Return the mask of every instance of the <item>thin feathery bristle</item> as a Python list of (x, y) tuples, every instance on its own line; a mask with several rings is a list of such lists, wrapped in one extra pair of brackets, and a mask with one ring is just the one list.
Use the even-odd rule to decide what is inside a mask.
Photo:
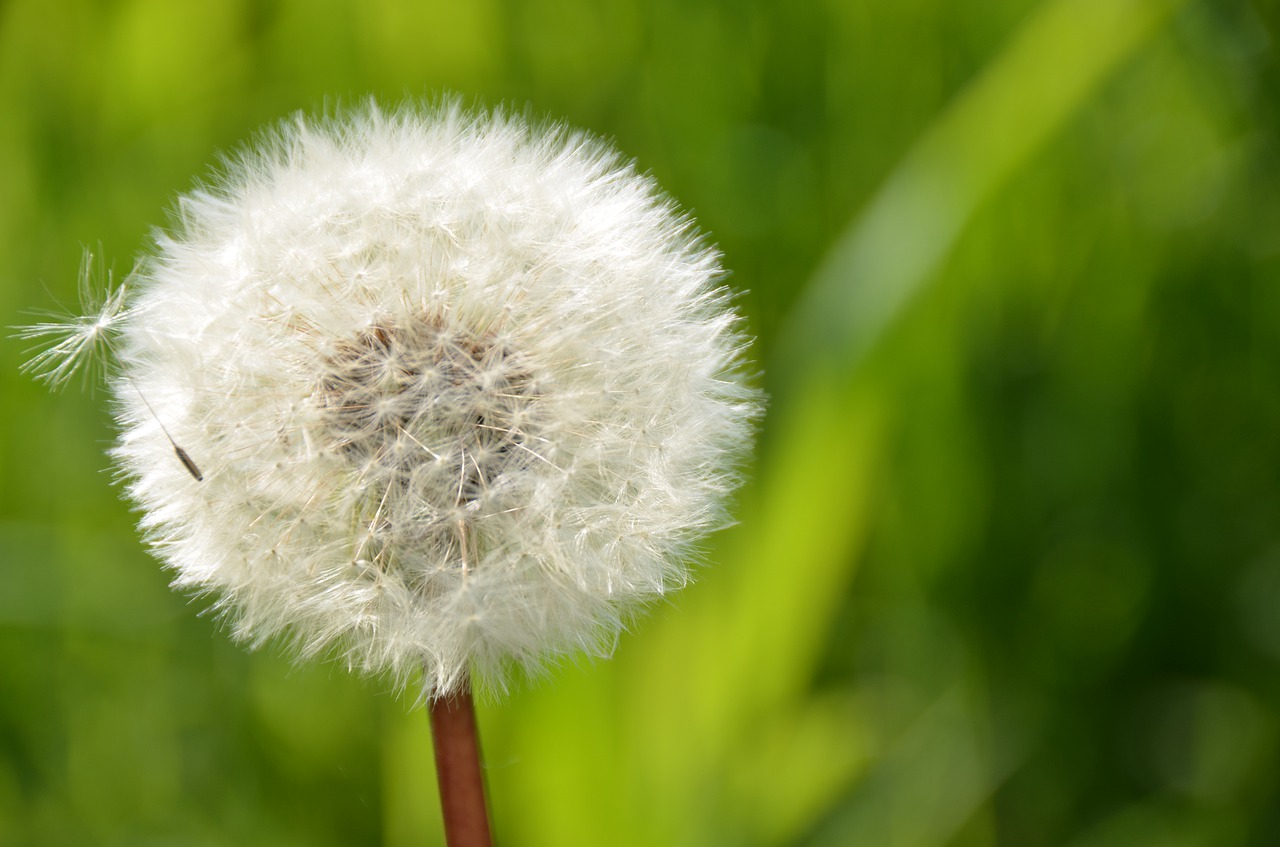
[(44, 313), (47, 320), (16, 328), (15, 338), (42, 342), (29, 351), (32, 355), (21, 367), (21, 371), (47, 383), (54, 390), (61, 389), (79, 372), (85, 384), (96, 383), (110, 365), (115, 337), (128, 313), (127, 284), (114, 286), (111, 274), (107, 271), (104, 283), (98, 284), (92, 255), (86, 252), (80, 275), (80, 313), (60, 312)]

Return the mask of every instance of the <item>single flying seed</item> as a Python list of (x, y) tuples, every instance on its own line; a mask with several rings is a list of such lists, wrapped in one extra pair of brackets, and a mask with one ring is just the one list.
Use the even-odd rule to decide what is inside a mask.
[(203, 475), (199, 467), (184, 449), (177, 444), (141, 390), (130, 380), (131, 385), (147, 407), (152, 416), (160, 427), (173, 448), (177, 457), (184, 467), (198, 483), (203, 481)]
[(197, 465), (186, 452), (186, 451), (175, 443), (170, 439), (171, 443), (179, 460), (190, 474), (199, 482), (203, 482), (203, 474)]

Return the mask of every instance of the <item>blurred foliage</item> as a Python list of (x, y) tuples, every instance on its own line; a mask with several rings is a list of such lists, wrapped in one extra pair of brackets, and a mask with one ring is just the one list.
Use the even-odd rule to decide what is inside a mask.
[[(264, 122), (373, 94), (390, 101), (454, 90), (479, 103), (527, 108), (610, 136), (695, 214), (725, 251), (774, 401), (736, 528), (713, 538), (701, 580), (623, 637), (612, 662), (570, 664), (481, 712), (497, 829), (503, 844), (1065, 846), (1280, 844), (1280, 146), (1280, 10), (1263, 0), (796, 0), (337, 2), (7, 0), (0, 10), (0, 320), (9, 326), (59, 302), (72, 308), (82, 245), (92, 246), (123, 274), (176, 193)], [(0, 352), (0, 844), (436, 844), (441, 841), (426, 717), (410, 703), (331, 664), (293, 668), (278, 652), (244, 653), (146, 557), (106, 472), (110, 424), (99, 394), (50, 395), (18, 374), (22, 344), (3, 341)]]

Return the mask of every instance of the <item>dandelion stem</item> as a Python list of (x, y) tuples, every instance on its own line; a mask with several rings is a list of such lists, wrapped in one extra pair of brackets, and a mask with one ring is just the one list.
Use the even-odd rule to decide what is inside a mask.
[(489, 847), (492, 843), (484, 782), (480, 766), (480, 753), (473, 701), (469, 685), (463, 684), (456, 692), (430, 700), (429, 708), (447, 847)]

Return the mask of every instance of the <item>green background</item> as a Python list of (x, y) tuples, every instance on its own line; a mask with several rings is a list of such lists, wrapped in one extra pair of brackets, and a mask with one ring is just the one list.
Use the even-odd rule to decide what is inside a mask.
[[(222, 2), (12, 0), (0, 3), (0, 325), (34, 320), (33, 310), (73, 304), (83, 247), (124, 275), (179, 191), (257, 128), (299, 109), (314, 112), (373, 94), (389, 102), (453, 91), (474, 103), (527, 108), (610, 137), (695, 215), (723, 249), (772, 399), (736, 527), (711, 539), (698, 582), (623, 636), (611, 661), (570, 663), (480, 711), (496, 827), (503, 845), (1073, 845), (1276, 845), (1280, 840), (1280, 14), (1268, 0), (790, 0), (531, 0)], [(410, 701), (328, 663), (294, 668), (278, 649), (247, 655), (144, 552), (103, 453), (112, 433), (102, 391), (50, 394), (17, 372), (26, 348), (10, 338), (0, 353), (0, 845), (399, 845), (440, 843), (427, 719)]]

